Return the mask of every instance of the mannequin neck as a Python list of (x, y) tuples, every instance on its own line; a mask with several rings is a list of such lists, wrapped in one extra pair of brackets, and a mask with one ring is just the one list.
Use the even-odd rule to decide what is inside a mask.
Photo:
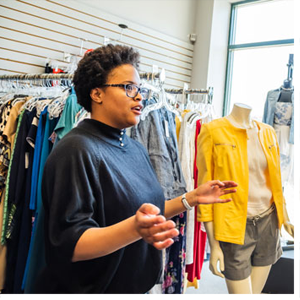
[(235, 103), (231, 112), (227, 117), (232, 123), (237, 125), (242, 128), (253, 128), (250, 115), (252, 110), (253, 109), (249, 106), (244, 104), (236, 103)]

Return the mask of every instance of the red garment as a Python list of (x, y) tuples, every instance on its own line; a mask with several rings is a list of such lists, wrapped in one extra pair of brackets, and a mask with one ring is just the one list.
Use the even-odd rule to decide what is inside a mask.
[[(199, 281), (204, 260), (206, 240), (207, 234), (201, 230), (201, 222), (197, 222), (197, 207), (195, 207), (195, 219), (194, 242), (193, 263), (186, 266), (187, 278), (189, 282), (193, 282), (196, 277)], [(198, 170), (196, 165), (197, 149), (197, 139), (201, 129), (201, 120), (196, 121), (196, 128), (195, 147), (194, 170), (194, 187), (197, 188), (198, 184), (197, 185)]]

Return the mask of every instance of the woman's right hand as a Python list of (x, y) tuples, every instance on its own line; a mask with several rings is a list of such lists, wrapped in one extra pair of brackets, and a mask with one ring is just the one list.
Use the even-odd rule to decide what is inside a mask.
[(159, 215), (160, 209), (153, 204), (145, 203), (139, 209), (136, 213), (135, 218), (135, 227), (140, 236), (148, 243), (152, 245), (159, 250), (165, 249), (173, 244), (173, 238), (179, 235), (179, 231), (174, 227), (176, 227), (175, 223), (171, 220), (166, 220), (165, 216)]

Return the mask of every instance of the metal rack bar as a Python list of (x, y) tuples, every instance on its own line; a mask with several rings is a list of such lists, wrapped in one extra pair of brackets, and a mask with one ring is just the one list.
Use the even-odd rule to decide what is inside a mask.
[[(0, 75), (0, 80), (29, 80), (46, 79), (61, 80), (59, 79), (72, 80), (73, 78), (73, 74), (65, 74), (67, 73), (57, 74), (50, 73), (48, 74), (42, 73), (40, 74), (20, 74), (4, 75)], [(140, 73), (140, 78), (146, 79), (159, 78), (160, 73), (153, 73), (149, 72), (151, 73)]]

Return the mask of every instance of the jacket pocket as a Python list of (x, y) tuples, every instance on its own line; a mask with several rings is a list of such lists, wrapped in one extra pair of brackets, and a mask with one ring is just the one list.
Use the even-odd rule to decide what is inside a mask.
[(269, 143), (271, 144), (267, 144), (267, 149), (269, 153), (269, 157), (271, 158), (271, 161), (273, 161), (276, 167), (277, 165), (277, 168), (279, 163), (280, 165), (280, 160), (277, 149), (277, 145), (274, 143)]
[(230, 167), (234, 167), (235, 161), (236, 152), (237, 148), (236, 144), (228, 142), (229, 143), (226, 142), (222, 143), (216, 143), (214, 144), (215, 158), (215, 163), (217, 168)]
[(233, 148), (234, 150), (236, 147), (236, 145), (228, 143), (216, 143), (215, 146), (228, 146)]
[(276, 150), (276, 144), (272, 144), (267, 147), (271, 150), (273, 149), (274, 146)]

